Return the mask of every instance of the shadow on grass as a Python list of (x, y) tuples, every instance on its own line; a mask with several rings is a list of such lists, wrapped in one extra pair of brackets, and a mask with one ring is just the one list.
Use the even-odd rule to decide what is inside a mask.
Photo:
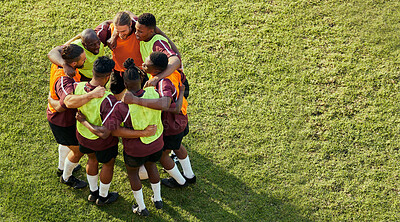
[(217, 166), (210, 160), (193, 150), (190, 153), (194, 169), (199, 169), (196, 173), (197, 179), (197, 183), (186, 188), (182, 189), (169, 189), (163, 186), (163, 200), (167, 203), (163, 210), (176, 220), (192, 220), (195, 218), (202, 221), (312, 221), (298, 214), (301, 214), (296, 207), (285, 203), (283, 201), (273, 197), (261, 189), (256, 191), (250, 188), (237, 177), (236, 177)]

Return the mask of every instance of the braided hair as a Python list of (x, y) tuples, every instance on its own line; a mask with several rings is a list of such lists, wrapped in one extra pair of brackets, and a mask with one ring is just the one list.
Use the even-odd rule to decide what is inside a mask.
[(136, 66), (133, 59), (132, 58), (128, 58), (123, 64), (126, 69), (124, 73), (124, 81), (127, 81), (136, 80), (140, 78), (141, 80), (147, 75), (141, 69)]

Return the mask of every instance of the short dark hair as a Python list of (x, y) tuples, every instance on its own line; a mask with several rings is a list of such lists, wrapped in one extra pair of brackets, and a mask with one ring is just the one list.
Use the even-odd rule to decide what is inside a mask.
[(154, 15), (150, 13), (145, 13), (141, 15), (138, 18), (138, 23), (142, 25), (144, 25), (151, 28), (155, 28), (156, 26), (156, 19)]
[(112, 71), (114, 69), (115, 63), (114, 61), (106, 56), (101, 56), (94, 62), (93, 66), (94, 76), (98, 77), (103, 78), (109, 75)]
[(132, 20), (128, 13), (124, 11), (120, 12), (118, 12), (114, 18), (113, 21), (114, 25), (122, 26), (126, 25), (131, 26), (132, 22)]
[(153, 64), (153, 66), (154, 66), (162, 71), (163, 71), (167, 68), (168, 64), (168, 59), (167, 55), (161, 52), (155, 51), (157, 52), (152, 52), (150, 55), (150, 60)]
[(84, 52), (83, 48), (75, 44), (71, 44), (66, 46), (65, 46), (62, 48), (61, 55), (64, 60), (69, 64), (73, 62), (78, 62), (79, 60), (80, 55)]
[(133, 59), (132, 58), (128, 58), (123, 64), (126, 69), (123, 76), (125, 81), (131, 81), (140, 79), (140, 77), (146, 75), (141, 69), (136, 66)]

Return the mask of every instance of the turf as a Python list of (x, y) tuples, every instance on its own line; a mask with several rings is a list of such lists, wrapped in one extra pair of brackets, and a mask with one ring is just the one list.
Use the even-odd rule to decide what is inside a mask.
[[(148, 182), (143, 183), (145, 200), (151, 215), (146, 219), (152, 221), (396, 221), (400, 219), (399, 160), (399, 103), (400, 5), (399, 1), (371, 0), (349, 0), (251, 1), (210, 0), (204, 1), (124, 1), (80, 1), (10, 0), (1, 2), (0, 13), (2, 28), (0, 35), (0, 219), (6, 221), (128, 221), (141, 219), (129, 210), (133, 201), (121, 154), (118, 158), (111, 190), (121, 193), (120, 199), (110, 206), (98, 207), (86, 201), (89, 190), (75, 191), (59, 183), (55, 175), (57, 163), (57, 145), (48, 127), (45, 110), (48, 91), (50, 64), (46, 55), (54, 47), (62, 44), (86, 28), (93, 28), (103, 21), (110, 19), (120, 10), (129, 10), (138, 15), (149, 11), (156, 16), (159, 27), (175, 42), (182, 54), (186, 74), (190, 82), (189, 112), (190, 132), (185, 141), (198, 182), (194, 185), (181, 190), (162, 189), (165, 208), (157, 211), (150, 201), (151, 189)], [(86, 179), (83, 169), (77, 176)], [(168, 176), (160, 170), (161, 177)]]

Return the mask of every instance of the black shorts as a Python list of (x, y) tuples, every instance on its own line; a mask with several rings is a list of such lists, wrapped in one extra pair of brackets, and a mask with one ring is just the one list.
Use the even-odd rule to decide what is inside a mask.
[(54, 136), (58, 144), (64, 145), (67, 146), (77, 146), (79, 145), (78, 141), (76, 137), (76, 125), (75, 125), (68, 127), (63, 127), (55, 125), (48, 121), (49, 125)]
[(85, 153), (83, 154), (95, 153), (97, 161), (101, 163), (108, 163), (112, 158), (116, 158), (118, 154), (118, 145), (116, 145), (105, 150), (99, 151), (95, 151), (91, 149), (85, 147), (81, 145), (79, 145), (79, 148), (80, 152)]
[(162, 154), (162, 150), (161, 150), (154, 153), (144, 157), (134, 157), (129, 155), (125, 153), (125, 151), (123, 152), (124, 156), (124, 163), (130, 167), (139, 167), (145, 163), (148, 162), (154, 162), (154, 163), (160, 160)]
[(189, 132), (189, 126), (187, 125), (184, 131), (176, 135), (167, 136), (163, 136), (164, 144), (163, 150), (179, 150), (183, 137), (187, 135)]

